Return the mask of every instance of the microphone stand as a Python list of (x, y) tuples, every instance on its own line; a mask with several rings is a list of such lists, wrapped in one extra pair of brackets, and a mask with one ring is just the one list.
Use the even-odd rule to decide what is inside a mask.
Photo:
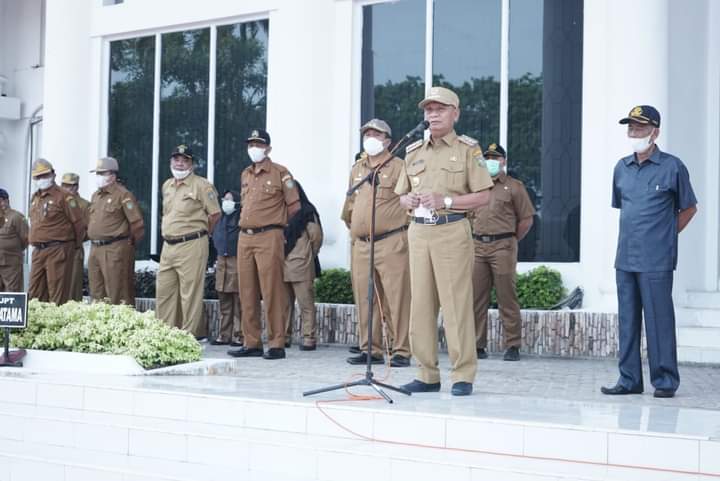
[(345, 195), (349, 197), (367, 181), (372, 187), (372, 201), (370, 246), (368, 288), (367, 294), (368, 312), (367, 334), (366, 369), (364, 378), (356, 381), (343, 383), (304, 392), (302, 396), (309, 396), (321, 393), (357, 386), (367, 386), (373, 389), (390, 404), (394, 402), (390, 396), (381, 389), (383, 388), (401, 393), (410, 396), (411, 392), (401, 387), (394, 386), (380, 382), (374, 379), (371, 360), (373, 331), (373, 316), (375, 281), (374, 255), (375, 251), (375, 229), (377, 186), (377, 176), (382, 168), (393, 158), (395, 153), (409, 142), (416, 135), (417, 127), (403, 138), (390, 150), (388, 158), (376, 167), (366, 176), (350, 188)]

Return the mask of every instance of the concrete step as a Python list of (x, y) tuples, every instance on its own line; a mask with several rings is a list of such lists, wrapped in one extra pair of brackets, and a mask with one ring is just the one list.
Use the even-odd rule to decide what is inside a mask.
[(688, 291), (685, 306), (695, 308), (716, 309), (720, 312), (720, 291)]
[(678, 334), (677, 342), (678, 346), (720, 349), (720, 327), (688, 327), (682, 326), (677, 328)]
[(708, 348), (685, 346), (678, 346), (677, 350), (678, 354), (678, 360), (681, 362), (685, 362), (709, 364), (720, 364), (720, 348)]
[(676, 322), (678, 327), (709, 327), (720, 328), (720, 309), (701, 308), (680, 307), (676, 309)]

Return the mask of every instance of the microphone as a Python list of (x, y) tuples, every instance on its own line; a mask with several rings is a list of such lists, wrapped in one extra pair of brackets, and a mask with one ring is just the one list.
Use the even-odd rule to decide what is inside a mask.
[(403, 139), (404, 140), (410, 139), (419, 134), (421, 134), (429, 127), (429, 123), (427, 120), (423, 120), (415, 127), (404, 136)]

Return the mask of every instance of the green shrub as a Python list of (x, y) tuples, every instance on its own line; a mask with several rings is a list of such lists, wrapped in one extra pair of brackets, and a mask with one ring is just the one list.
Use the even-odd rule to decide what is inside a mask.
[(59, 350), (77, 352), (118, 354), (131, 356), (142, 366), (147, 369), (200, 360), (202, 348), (191, 334), (169, 326), (156, 318), (153, 311), (139, 313), (129, 306), (98, 303), (90, 304), (70, 302), (61, 306), (32, 299), (28, 304), (28, 328), (14, 332), (11, 337), (12, 344), (17, 347), (44, 350)]
[(354, 302), (351, 277), (350, 271), (340, 268), (335, 268), (322, 271), (321, 276), (315, 280), (315, 294), (316, 302), (324, 303), (353, 304)]
[(517, 279), (517, 292), (520, 305), (522, 309), (548, 309), (559, 302), (566, 294), (566, 289), (564, 288), (561, 276), (559, 272), (545, 266), (540, 266), (523, 274), (518, 274)]

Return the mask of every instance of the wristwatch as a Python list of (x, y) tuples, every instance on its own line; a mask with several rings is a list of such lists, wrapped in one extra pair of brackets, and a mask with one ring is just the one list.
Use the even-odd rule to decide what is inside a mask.
[(448, 209), (450, 209), (451, 208), (453, 203), (452, 199), (453, 198), (449, 196), (445, 196), (443, 200), (445, 208)]

